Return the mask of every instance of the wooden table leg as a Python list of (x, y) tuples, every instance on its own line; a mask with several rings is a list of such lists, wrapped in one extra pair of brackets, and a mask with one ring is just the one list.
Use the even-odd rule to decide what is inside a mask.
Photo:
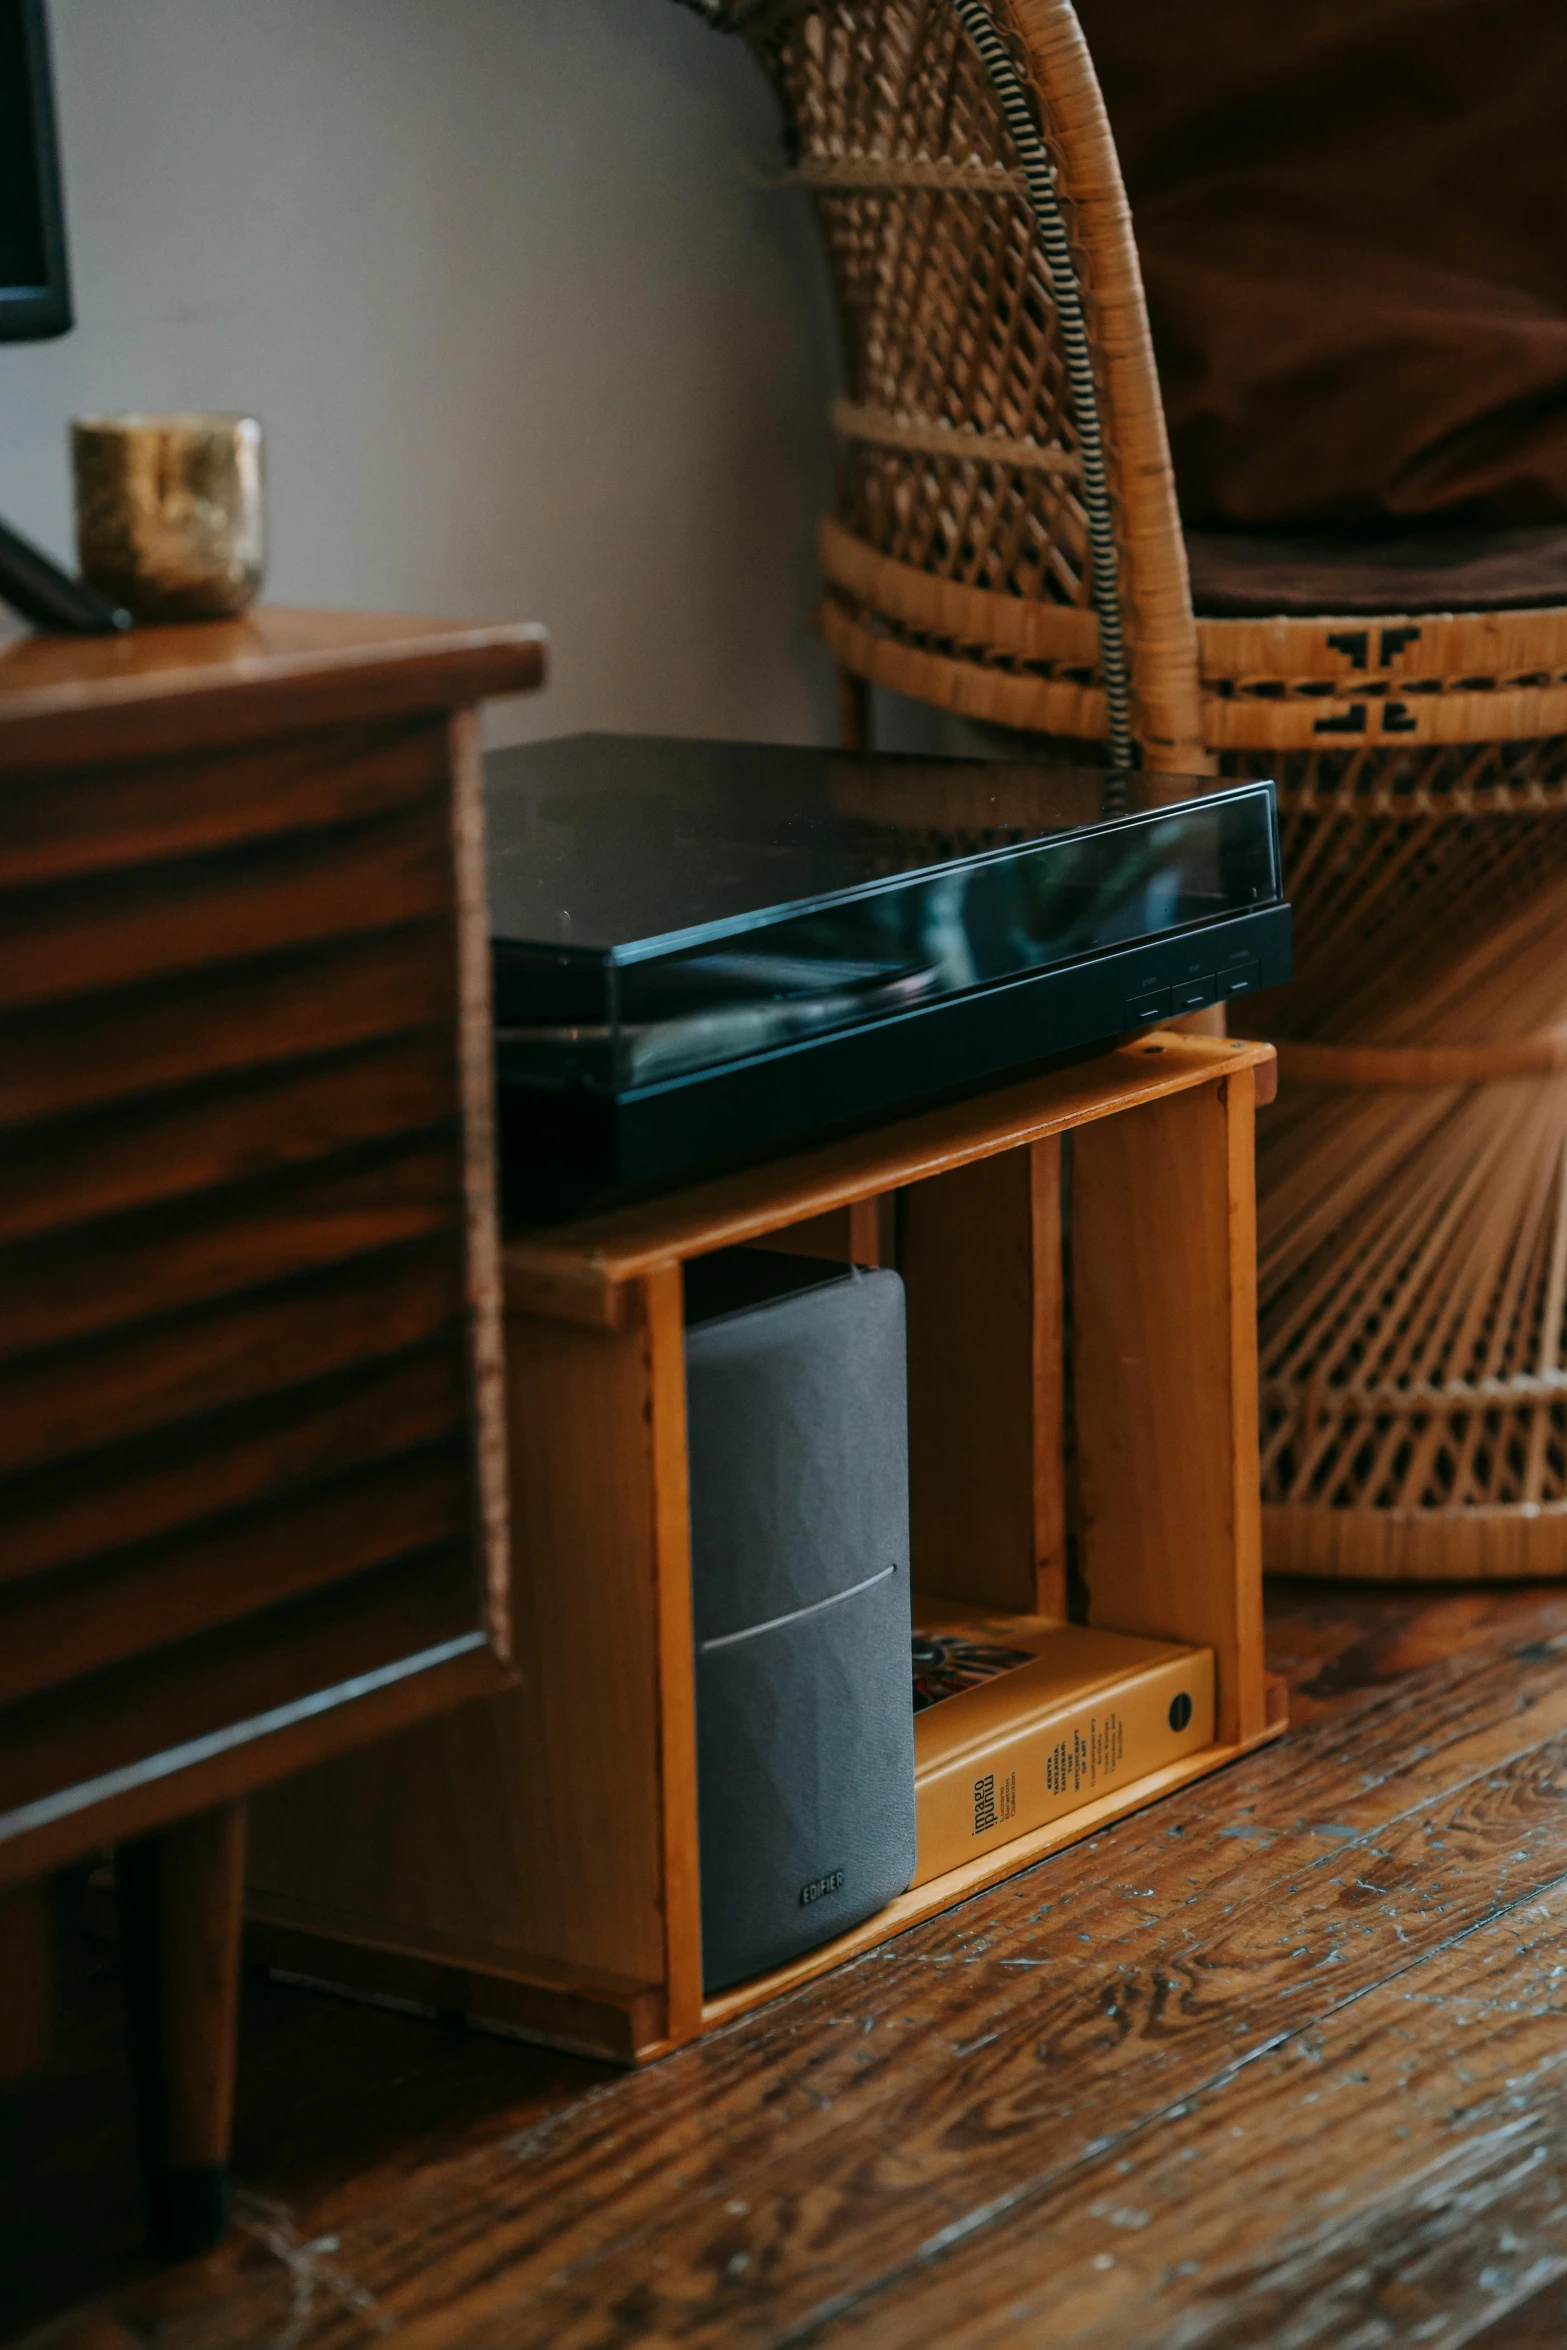
[(225, 2226), (244, 1883), (245, 1815), (243, 1804), (209, 1810), (117, 1851), (116, 1872), (149, 2232), (155, 2250), (168, 2257), (184, 2257), (213, 2245)]

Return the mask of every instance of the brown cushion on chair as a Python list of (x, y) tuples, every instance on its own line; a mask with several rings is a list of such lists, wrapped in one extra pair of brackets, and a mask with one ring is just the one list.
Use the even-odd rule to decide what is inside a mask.
[(1501, 526), (1567, 519), (1567, 9), (1555, 0), (1077, 0), (1082, 25), (1103, 85), (1132, 204), (1183, 512), (1191, 522), (1266, 529), (1358, 527), (1441, 520)]
[(1193, 601), (1197, 613), (1215, 616), (1407, 614), (1515, 609), (1567, 603), (1567, 524), (1492, 531), (1430, 530), (1370, 538), (1266, 536), (1187, 529), (1186, 542)]

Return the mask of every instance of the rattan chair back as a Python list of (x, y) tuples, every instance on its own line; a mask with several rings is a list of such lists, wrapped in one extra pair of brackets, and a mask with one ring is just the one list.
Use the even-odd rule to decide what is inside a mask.
[[(845, 383), (832, 415), (839, 448), (835, 513), (822, 525), (823, 634), (850, 672), (977, 719), (1046, 734), (1104, 741), (1110, 736), (1104, 616), (1124, 643), (1132, 728), (1146, 765), (1180, 770), (1198, 764), (1196, 635), (1135, 247), (1110, 130), (1075, 16), (1063, 0), (877, 0), (781, 0), (753, 15), (746, 33), (784, 104), (800, 179), (814, 195), (838, 310)], [(1096, 581), (1095, 508), (1100, 466), (1105, 470), (1108, 548)]]
[[(1297, 935), (1297, 982), (1265, 1008), (1289, 1080), (1259, 1146), (1265, 1497), (1273, 1566), (1391, 1574), (1567, 1572), (1567, 699), (1567, 609), (1246, 619), (1195, 617), (1130, 216), (1098, 85), (1069, 0), (699, 0), (706, 14), (742, 29), (782, 100), (799, 177), (815, 197), (844, 352), (835, 507), (821, 527), (822, 631), (845, 676), (1078, 750), (1112, 738), (1118, 648), (1138, 754), (1150, 768), (1274, 776)], [(1113, 555), (1096, 565), (1096, 471), (1085, 459), (1085, 358)], [(1039, 193), (1041, 157), (1061, 235), (1052, 246)]]

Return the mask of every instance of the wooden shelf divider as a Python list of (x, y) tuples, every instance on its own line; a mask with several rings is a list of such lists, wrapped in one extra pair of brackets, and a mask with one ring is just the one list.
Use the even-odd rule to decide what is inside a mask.
[[(1252, 1117), (1275, 1080), (1270, 1046), (1165, 1031), (1066, 1069), (645, 1203), (509, 1239), (504, 1251), (517, 1688), (297, 1778), (254, 1805), (250, 1905), (255, 1953), (308, 1979), (467, 2013), (476, 2021), (628, 2063), (651, 2059), (1234, 1758), (1284, 1729), (1284, 1699), (1262, 1670)], [(866, 1923), (784, 1968), (707, 2001), (702, 1996), (681, 1264), (739, 1241), (867, 1260), (888, 1255), (894, 1232), (908, 1293), (914, 1583), (992, 1611), (1065, 1614), (1069, 1516), (1091, 1624), (1211, 1647), (1218, 1675), (1216, 1743), (904, 1895)], [(1064, 1233), (1061, 1143), (1073, 1135), (1068, 1229)], [(1070, 1447), (1063, 1303), (1072, 1294)]]

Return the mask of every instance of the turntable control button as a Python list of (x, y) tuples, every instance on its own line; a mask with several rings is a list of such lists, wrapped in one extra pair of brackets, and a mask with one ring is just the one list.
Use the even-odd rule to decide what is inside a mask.
[(1214, 975), (1206, 975), (1176, 984), (1172, 991), (1173, 1010), (1178, 1014), (1200, 1009), (1215, 1001), (1218, 993)]
[(1144, 1027), (1169, 1016), (1171, 1011), (1171, 989), (1160, 988), (1126, 1001), (1125, 1020), (1128, 1029)]
[(1256, 959), (1252, 958), (1243, 964), (1228, 968), (1220, 973), (1220, 984), (1222, 992), (1226, 997), (1249, 992), (1257, 987), (1259, 978), (1259, 967)]

